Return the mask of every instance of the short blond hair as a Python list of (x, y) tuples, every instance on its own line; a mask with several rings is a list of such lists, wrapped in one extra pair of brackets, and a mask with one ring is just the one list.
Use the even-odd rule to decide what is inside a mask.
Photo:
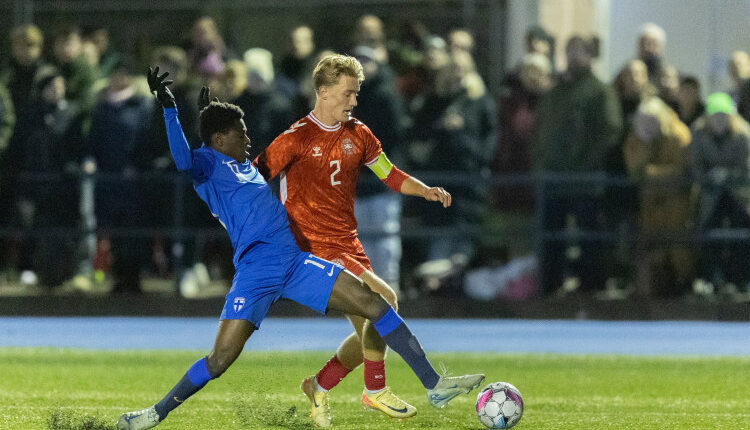
[(345, 75), (357, 78), (360, 85), (365, 79), (361, 63), (355, 57), (339, 54), (332, 54), (323, 57), (316, 66), (313, 72), (313, 82), (316, 93), (322, 86), (335, 85), (339, 80), (341, 75)]

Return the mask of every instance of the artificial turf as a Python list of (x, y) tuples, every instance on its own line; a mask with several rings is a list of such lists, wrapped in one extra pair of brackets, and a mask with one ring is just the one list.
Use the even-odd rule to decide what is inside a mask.
[[(523, 395), (526, 409), (517, 429), (750, 429), (750, 357), (644, 357), (597, 355), (526, 355), (459, 353), (455, 354), (428, 354), (434, 363), (443, 363), (451, 374), (482, 372), (487, 375), (486, 382), (507, 381), (517, 386)], [(117, 416), (126, 411), (146, 408), (160, 399), (203, 352), (195, 351), (101, 351), (37, 348), (0, 348), (0, 429), (113, 429)], [(302, 378), (314, 372), (330, 357), (328, 352), (245, 352), (221, 378), (213, 381), (168, 416), (158, 429), (238, 429), (313, 428), (308, 419), (309, 405), (298, 387)], [(391, 352), (387, 361), (387, 382), (396, 394), (419, 408), (415, 418), (399, 421), (361, 407), (362, 370), (357, 369), (330, 393), (334, 429), (482, 429), (473, 409), (477, 391), (456, 399), (440, 411), (428, 405), (423, 387), (400, 358)]]

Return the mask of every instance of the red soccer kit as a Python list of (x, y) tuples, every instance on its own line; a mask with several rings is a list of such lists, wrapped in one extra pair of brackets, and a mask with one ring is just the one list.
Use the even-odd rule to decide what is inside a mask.
[(381, 144), (368, 127), (355, 119), (333, 126), (328, 126), (319, 121), (311, 112), (275, 139), (255, 161), (259, 171), (268, 179), (280, 174), (280, 187), (281, 199), (287, 210), (291, 229), (301, 249), (342, 265), (358, 277), (365, 270), (372, 270), (356, 231), (357, 225), (354, 213), (354, 199), (358, 174), (363, 165), (370, 165), (376, 162), (381, 152)]

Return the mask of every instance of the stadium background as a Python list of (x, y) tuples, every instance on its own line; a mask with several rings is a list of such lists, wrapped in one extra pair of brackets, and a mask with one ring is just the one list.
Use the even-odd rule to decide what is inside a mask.
[[(646, 21), (655, 21), (668, 31), (668, 60), (684, 73), (698, 77), (703, 84), (703, 95), (729, 87), (726, 65), (728, 54), (750, 44), (750, 34), (743, 30), (750, 8), (748, 1), (729, 1), (716, 5), (701, 1), (608, 1), (602, 0), (538, 1), (356, 1), (334, 0), (304, 1), (166, 1), (157, 3), (145, 1), (31, 1), (16, 0), (3, 2), (0, 7), (4, 28), (31, 21), (46, 30), (65, 22), (101, 26), (109, 28), (112, 45), (142, 58), (156, 44), (181, 44), (195, 18), (206, 15), (215, 18), (228, 45), (240, 47), (263, 46), (276, 55), (283, 54), (285, 35), (294, 25), (305, 22), (314, 29), (317, 47), (344, 50), (351, 46), (350, 35), (356, 18), (368, 12), (384, 19), (387, 35), (396, 34), (405, 21), (421, 20), (432, 33), (445, 36), (452, 28), (468, 28), (476, 38), (475, 58), (479, 72), (493, 96), (498, 96), (505, 74), (513, 69), (522, 54), (524, 33), (531, 25), (540, 24), (557, 38), (556, 58), (560, 63), (564, 57), (564, 41), (573, 34), (599, 34), (603, 48), (594, 68), (599, 76), (608, 83), (624, 63), (633, 56), (639, 26)], [(546, 296), (519, 302), (505, 299), (478, 301), (427, 290), (420, 283), (411, 295), (404, 296), (404, 313), (409, 316), (629, 319), (679, 319), (746, 320), (750, 309), (747, 303), (713, 297), (644, 298), (612, 301), (598, 300), (594, 295)], [(21, 288), (4, 289), (0, 313), (8, 315), (119, 315), (133, 313), (153, 315), (214, 315), (221, 297), (183, 300), (172, 287), (180, 276), (177, 272), (165, 286), (157, 285), (158, 294), (135, 297), (68, 294), (31, 293)], [(483, 236), (486, 242), (521, 243), (521, 248), (532, 249), (539, 233), (535, 222), (519, 226), (511, 223), (488, 231), (479, 225), (470, 233)], [(416, 171), (434, 182), (459, 183), (470, 179)], [(403, 232), (404, 238), (440, 234), (458, 234), (441, 230), (417, 229)], [(276, 311), (281, 315), (305, 315), (305, 311), (284, 304)], [(9, 55), (9, 43), (1, 47), (3, 56)], [(404, 265), (413, 269), (419, 261)], [(182, 192), (190, 194), (189, 188), (184, 184)], [(192, 234), (185, 229), (176, 234)], [(564, 62), (555, 66), (564, 68)]]

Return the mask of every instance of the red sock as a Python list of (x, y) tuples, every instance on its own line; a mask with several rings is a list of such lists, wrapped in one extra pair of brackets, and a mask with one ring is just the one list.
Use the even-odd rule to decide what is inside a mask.
[(364, 358), (364, 374), (365, 388), (370, 391), (378, 391), (384, 389), (386, 385), (385, 382), (385, 368), (383, 360), (377, 361), (371, 361)]
[(326, 390), (329, 390), (336, 386), (347, 374), (351, 372), (351, 369), (348, 369), (341, 363), (335, 354), (323, 367), (316, 376), (319, 385)]

